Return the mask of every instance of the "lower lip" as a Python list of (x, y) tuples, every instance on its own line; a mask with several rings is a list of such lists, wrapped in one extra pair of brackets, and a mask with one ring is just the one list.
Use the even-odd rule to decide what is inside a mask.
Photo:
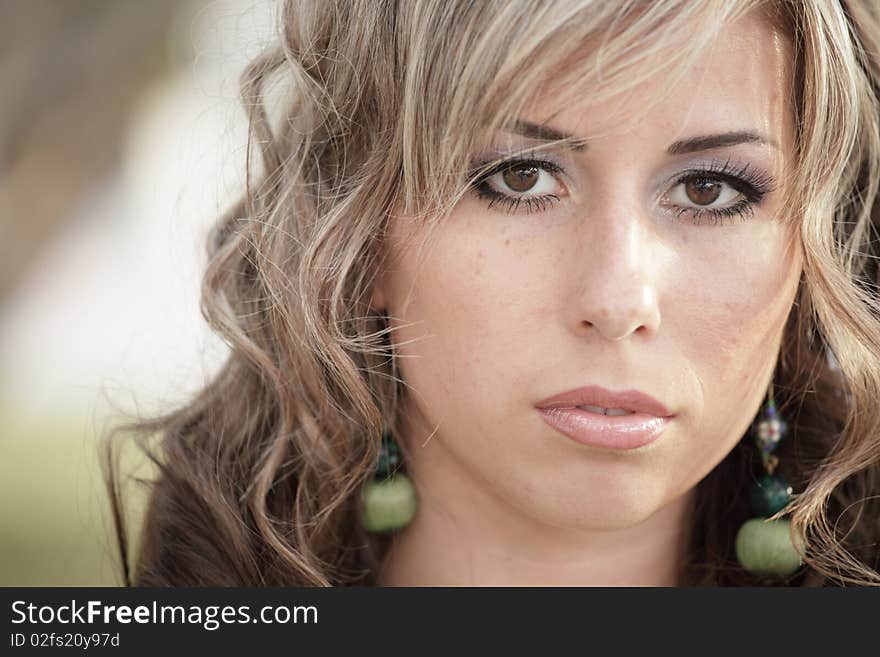
[(661, 417), (638, 413), (626, 415), (606, 415), (575, 408), (549, 408), (539, 410), (545, 422), (576, 442), (590, 446), (621, 450), (635, 449), (655, 441), (661, 434), (672, 417)]

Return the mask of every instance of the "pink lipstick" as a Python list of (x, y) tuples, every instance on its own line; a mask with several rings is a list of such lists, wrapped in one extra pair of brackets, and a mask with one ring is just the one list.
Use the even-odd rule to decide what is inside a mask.
[(637, 390), (614, 392), (598, 386), (587, 386), (561, 393), (539, 402), (536, 406), (545, 422), (571, 439), (582, 444), (610, 449), (627, 450), (637, 448), (652, 442), (658, 438), (674, 416), (663, 404), (656, 399)]

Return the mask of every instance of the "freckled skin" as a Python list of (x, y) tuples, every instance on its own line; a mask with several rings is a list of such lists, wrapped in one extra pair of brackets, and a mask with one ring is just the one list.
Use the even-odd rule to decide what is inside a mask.
[[(469, 194), (449, 219), (431, 235), (420, 260), (416, 248), (401, 246), (424, 230), (402, 217), (396, 218), (389, 247), (389, 266), (374, 288), (373, 306), (389, 311), (394, 326), (415, 323), (394, 333), (401, 374), (411, 390), (405, 401), (405, 442), (411, 454), (408, 464), (422, 500), (418, 515), (401, 539), (395, 578), (426, 576), (426, 560), (450, 582), (503, 581), (514, 567), (518, 581), (586, 578), (596, 563), (611, 573), (619, 562), (649, 578), (660, 566), (651, 552), (671, 558), (668, 538), (681, 529), (692, 489), (741, 439), (766, 393), (800, 276), (801, 262), (796, 233), (778, 221), (782, 188), (768, 194), (747, 219), (721, 227), (674, 220), (651, 203), (652, 195), (673, 175), (708, 157), (749, 164), (780, 178), (793, 153), (793, 128), (787, 98), (790, 54), (786, 40), (751, 15), (728, 29), (683, 84), (636, 124), (612, 130), (580, 153), (570, 153), (560, 201), (546, 211), (506, 213)], [(658, 441), (634, 453), (619, 453), (577, 445), (544, 423), (533, 405), (551, 395), (587, 384), (644, 391), (663, 401), (677, 416)], [(669, 156), (664, 150), (675, 140), (733, 130), (763, 131), (779, 143), (780, 150), (757, 144), (740, 145), (706, 154)], [(573, 106), (555, 114), (551, 99), (538, 99), (524, 119), (540, 123), (553, 113), (552, 126), (579, 135), (606, 122), (607, 106)], [(470, 565), (469, 576), (447, 564), (452, 554)]]

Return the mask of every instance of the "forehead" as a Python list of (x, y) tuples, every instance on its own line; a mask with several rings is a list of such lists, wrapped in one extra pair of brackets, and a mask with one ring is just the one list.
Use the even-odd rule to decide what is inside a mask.
[(666, 74), (657, 75), (634, 91), (596, 104), (586, 98), (561, 109), (554, 105), (552, 96), (537, 97), (526, 109), (526, 119), (551, 124), (574, 134), (587, 137), (610, 137), (631, 131), (662, 136), (663, 141), (669, 143), (694, 134), (707, 134), (720, 130), (754, 130), (768, 135), (783, 145), (791, 143), (793, 132), (793, 104), (791, 99), (793, 68), (793, 49), (789, 37), (761, 12), (754, 11), (742, 16), (721, 31), (708, 48), (676, 79)]

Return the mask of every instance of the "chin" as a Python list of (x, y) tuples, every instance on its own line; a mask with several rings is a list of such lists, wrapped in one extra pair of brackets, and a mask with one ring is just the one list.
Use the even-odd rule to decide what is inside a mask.
[(665, 500), (661, 494), (651, 494), (650, 487), (642, 486), (620, 486), (611, 491), (597, 491), (588, 486), (581, 484), (574, 496), (570, 492), (556, 491), (556, 495), (549, 495), (537, 505), (535, 498), (530, 501), (528, 513), (533, 517), (560, 529), (606, 531), (618, 530), (636, 526), (646, 521), (664, 506)]

